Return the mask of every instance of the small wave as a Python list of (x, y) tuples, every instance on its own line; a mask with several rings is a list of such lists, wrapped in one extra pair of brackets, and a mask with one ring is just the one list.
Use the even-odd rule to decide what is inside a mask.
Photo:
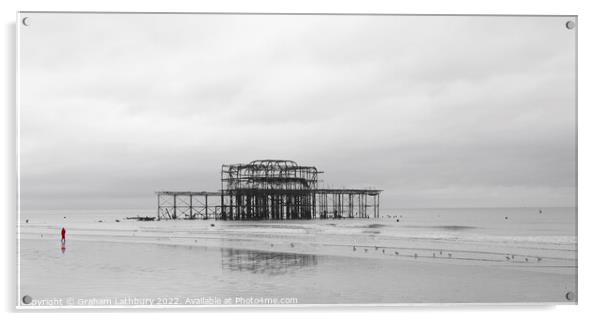
[(425, 229), (435, 229), (448, 230), (455, 231), (464, 230), (474, 229), (478, 228), (474, 226), (454, 225), (447, 225), (433, 226), (413, 225), (407, 225), (402, 227), (406, 228)]
[(381, 228), (387, 226), (383, 224), (371, 224), (366, 226), (368, 228)]

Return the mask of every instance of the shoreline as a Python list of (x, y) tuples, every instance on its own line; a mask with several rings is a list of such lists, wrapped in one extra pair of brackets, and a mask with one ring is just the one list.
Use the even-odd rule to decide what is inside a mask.
[[(543, 270), (554, 273), (569, 273), (577, 268), (576, 261), (576, 250), (560, 248), (552, 249), (536, 247), (526, 248), (503, 244), (496, 245), (454, 241), (408, 239), (358, 234), (323, 234), (300, 229), (292, 233), (287, 227), (272, 222), (270, 229), (279, 231), (268, 231), (261, 229), (255, 231), (228, 229), (223, 226), (218, 229), (189, 228), (185, 230), (173, 230), (174, 225), (156, 226), (145, 226), (145, 221), (127, 226), (117, 226), (113, 223), (97, 223), (105, 226), (90, 229), (83, 226), (75, 226), (69, 229), (67, 239), (67, 247), (70, 241), (91, 241), (119, 243), (132, 243), (180, 246), (200, 246), (218, 248), (229, 248), (277, 253), (288, 253), (306, 255), (326, 255), (359, 258), (393, 259), (457, 265), (476, 265)], [(22, 229), (19, 238), (34, 240), (46, 240), (59, 242), (58, 234), (50, 232), (55, 226), (44, 224), (33, 224)], [(235, 224), (247, 228), (255, 224), (251, 223), (248, 227), (243, 224)]]

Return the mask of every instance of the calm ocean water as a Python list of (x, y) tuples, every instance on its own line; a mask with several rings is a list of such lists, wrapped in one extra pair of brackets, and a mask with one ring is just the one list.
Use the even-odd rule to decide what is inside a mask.
[[(565, 293), (576, 290), (576, 210), (572, 208), (474, 208), (470, 209), (410, 209), (384, 210), (381, 219), (367, 219), (261, 222), (187, 221), (138, 222), (123, 220), (127, 216), (154, 215), (153, 211), (133, 210), (79, 211), (24, 211), (21, 215), (21, 264), (21, 292), (39, 298), (115, 298), (120, 296), (198, 298), (270, 297), (293, 298), (299, 303), (401, 303), (424, 302), (563, 302)], [(64, 253), (59, 250), (57, 234), (61, 226), (67, 226), (72, 236)], [(223, 238), (214, 246), (203, 246), (194, 240), (203, 236)], [(374, 250), (374, 243), (387, 247), (387, 253)], [(166, 244), (136, 243), (140, 238)], [(296, 242), (299, 253), (291, 253), (290, 242)], [(316, 247), (311, 243), (330, 244)], [(462, 264), (446, 264), (455, 260)], [(256, 249), (243, 248), (252, 244)], [(358, 245), (373, 245), (370, 249)], [(447, 252), (438, 255), (440, 248)], [(413, 260), (414, 252), (420, 256)]]

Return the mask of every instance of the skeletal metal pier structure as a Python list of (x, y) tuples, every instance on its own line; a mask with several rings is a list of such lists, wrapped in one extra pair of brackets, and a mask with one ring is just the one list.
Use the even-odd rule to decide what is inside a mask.
[(197, 218), (231, 220), (272, 220), (346, 218), (360, 218), (379, 217), (380, 194), (382, 190), (368, 189), (326, 189), (318, 187), (318, 176), (322, 173), (312, 166), (302, 166), (291, 160), (257, 160), (247, 164), (238, 164), (222, 165), (221, 176), (221, 190), (217, 192), (157, 192), (158, 207), (157, 211), (158, 219)]
[(220, 213), (220, 204), (214, 203), (222, 193), (216, 192), (202, 192), (180, 191), (161, 191), (157, 193), (157, 219), (176, 219), (180, 218), (187, 219), (204, 219), (217, 218), (216, 213)]

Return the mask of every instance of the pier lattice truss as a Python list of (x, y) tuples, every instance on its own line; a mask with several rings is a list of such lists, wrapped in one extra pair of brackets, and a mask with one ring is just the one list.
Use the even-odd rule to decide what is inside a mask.
[(347, 218), (379, 218), (380, 196), (382, 190), (370, 189), (325, 189), (318, 186), (319, 174), (324, 173), (312, 166), (301, 166), (291, 160), (256, 160), (246, 164), (238, 164), (222, 165), (221, 174), (221, 190), (217, 192), (167, 191), (157, 192), (157, 219), (211, 219), (234, 220), (277, 220)]

